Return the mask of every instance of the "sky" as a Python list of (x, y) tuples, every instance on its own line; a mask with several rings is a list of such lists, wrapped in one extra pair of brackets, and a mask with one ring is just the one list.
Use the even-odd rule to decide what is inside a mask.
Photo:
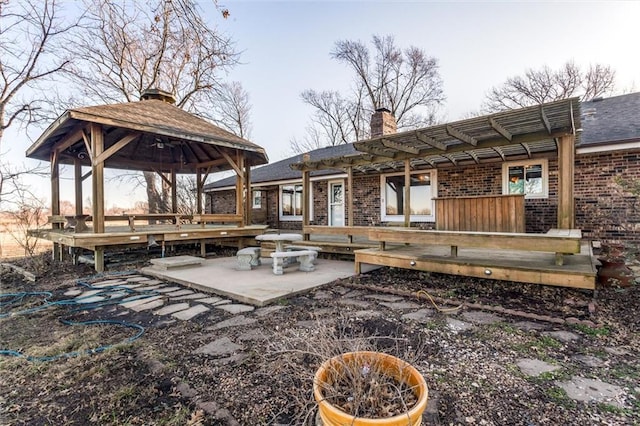
[[(393, 35), (399, 47), (417, 46), (438, 60), (446, 100), (439, 112), (440, 121), (453, 121), (479, 110), (487, 92), (510, 77), (523, 74), (529, 68), (538, 69), (545, 65), (555, 70), (570, 60), (583, 67), (597, 63), (609, 65), (616, 71), (617, 93), (640, 91), (640, 57), (638, 53), (640, 38), (640, 1), (565, 2), (487, 1), (464, 2), (392, 1), (268, 1), (218, 0), (219, 7), (229, 9), (230, 15), (226, 20), (221, 19), (211, 0), (201, 0), (201, 5), (208, 19), (234, 40), (242, 62), (224, 78), (241, 82), (250, 97), (252, 129), (250, 140), (265, 148), (271, 162), (291, 156), (290, 142), (294, 137), (303, 138), (312, 110), (302, 102), (300, 95), (305, 89), (349, 91), (353, 78), (346, 66), (329, 57), (336, 40), (358, 40), (369, 43), (373, 35)], [(109, 182), (106, 189), (106, 206), (132, 206), (136, 201), (144, 199), (144, 194)], [(31, 143), (24, 135), (14, 134), (12, 144), (5, 143), (3, 155), (8, 155), (12, 162), (25, 162), (24, 153)], [(73, 200), (72, 180), (65, 180), (62, 189), (62, 199)], [(45, 199), (49, 199), (48, 182), (42, 185)], [(71, 177), (73, 170), (65, 170), (66, 176)]]

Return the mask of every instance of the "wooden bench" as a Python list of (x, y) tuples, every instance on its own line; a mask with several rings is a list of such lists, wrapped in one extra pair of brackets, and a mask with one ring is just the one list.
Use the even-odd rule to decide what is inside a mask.
[(207, 223), (233, 223), (241, 227), (243, 223), (243, 216), (235, 214), (197, 214), (193, 216), (193, 222), (199, 223), (203, 229)]
[(333, 226), (311, 225), (303, 227), (303, 233), (305, 240), (308, 240), (311, 234), (319, 235), (342, 236), (346, 237), (347, 243), (353, 243), (353, 237), (357, 236), (361, 237), (368, 238), (370, 226)]
[(273, 273), (276, 275), (281, 275), (284, 273), (283, 268), (285, 259), (295, 257), (299, 263), (299, 271), (310, 272), (315, 271), (315, 266), (313, 262), (318, 252), (311, 250), (298, 250), (296, 251), (284, 251), (274, 252), (269, 255), (273, 258)]
[[(302, 246), (312, 246), (320, 248), (322, 252), (340, 254), (352, 254), (355, 250), (359, 249), (376, 247), (376, 244), (368, 240), (368, 233), (369, 227), (365, 226), (333, 226), (309, 225), (303, 227), (303, 234), (304, 240), (295, 244)], [(354, 239), (360, 237), (358, 241)], [(313, 236), (317, 238), (310, 238)]]
[(546, 234), (514, 233), (479, 232), (448, 231), (419, 230), (408, 228), (369, 228), (369, 239), (378, 242), (380, 250), (385, 250), (386, 243), (426, 245), (443, 245), (451, 247), (451, 257), (457, 257), (458, 247), (467, 247), (493, 249), (551, 252), (555, 253), (555, 265), (563, 265), (563, 255), (580, 253), (581, 231), (577, 229), (567, 230), (551, 230)]
[(261, 265), (260, 256), (260, 247), (245, 247), (237, 252), (236, 257), (237, 255), (238, 269), (241, 270), (251, 270), (255, 267)]

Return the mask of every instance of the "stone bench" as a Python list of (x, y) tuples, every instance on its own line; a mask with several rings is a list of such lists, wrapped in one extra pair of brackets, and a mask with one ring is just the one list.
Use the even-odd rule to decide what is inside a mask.
[(269, 255), (273, 258), (273, 273), (276, 275), (282, 275), (285, 259), (296, 258), (299, 263), (299, 271), (310, 272), (315, 271), (315, 266), (313, 262), (317, 256), (317, 252), (312, 250), (298, 250), (296, 251), (286, 251), (274, 252)]
[(250, 270), (257, 266), (261, 266), (260, 255), (260, 247), (247, 247), (238, 251), (236, 255), (237, 256), (238, 268), (240, 270)]
[[(320, 247), (301, 245), (287, 245), (284, 247), (286, 251), (303, 251), (307, 250), (316, 252), (315, 253), (313, 257), (312, 261), (315, 261), (317, 259), (317, 255), (319, 251), (322, 251)], [(295, 259), (292, 259), (292, 264), (294, 260)]]

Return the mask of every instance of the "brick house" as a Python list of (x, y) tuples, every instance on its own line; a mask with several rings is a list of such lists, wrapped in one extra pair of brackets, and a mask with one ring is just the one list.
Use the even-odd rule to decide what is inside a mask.
[[(637, 203), (638, 197), (625, 190), (625, 184), (640, 179), (640, 92), (579, 103), (576, 99), (569, 105), (576, 135), (573, 186), (575, 227), (581, 229), (585, 238), (612, 241), (622, 240), (640, 242), (636, 229), (640, 220)], [(470, 159), (456, 154), (445, 154), (411, 163), (411, 225), (427, 229), (433, 228), (437, 220), (432, 202), (434, 198), (475, 196), (524, 193), (526, 232), (539, 233), (557, 227), (559, 176), (557, 139), (550, 138), (536, 144), (522, 143), (505, 147), (491, 147), (494, 157), (483, 158), (472, 153)], [(347, 175), (345, 171), (328, 168), (310, 171), (311, 205), (309, 220), (311, 224), (337, 226), (345, 225), (376, 226), (401, 222), (403, 173), (391, 164), (364, 168), (352, 175), (352, 194), (348, 194)], [(253, 169), (251, 173), (253, 221), (281, 229), (300, 230), (302, 226), (302, 173), (294, 168), (305, 161), (332, 164), (332, 158), (348, 158), (360, 154), (357, 143), (322, 148)], [(235, 205), (235, 176), (205, 185), (207, 210), (213, 213), (230, 213)], [(372, 139), (395, 134), (396, 129), (392, 114), (385, 110), (380, 110), (372, 115)], [(464, 140), (469, 137), (455, 129), (485, 118), (497, 133), (508, 135), (508, 131), (496, 123), (500, 116), (491, 115), (443, 125), (453, 137)], [(353, 199), (353, 217), (348, 219), (347, 196)]]

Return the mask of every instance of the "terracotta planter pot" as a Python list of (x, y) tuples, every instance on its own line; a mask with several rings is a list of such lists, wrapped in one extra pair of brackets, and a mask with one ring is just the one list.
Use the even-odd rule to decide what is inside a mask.
[(598, 258), (602, 266), (598, 268), (597, 279), (598, 277), (598, 283), (607, 287), (615, 286), (622, 287), (627, 287), (631, 286), (635, 278), (632, 270), (626, 266), (624, 258), (615, 257), (611, 258), (607, 257), (608, 258)]
[[(412, 366), (399, 358), (383, 353), (362, 351), (346, 353), (325, 361), (315, 374), (313, 389), (314, 395), (319, 407), (319, 414), (324, 426), (336, 426), (351, 425), (355, 426), (378, 425), (392, 425), (397, 426), (420, 425), (422, 421), (422, 414), (427, 407), (428, 391), (426, 383), (422, 375)], [(386, 418), (373, 419), (369, 418), (355, 417), (339, 409), (326, 400), (322, 392), (323, 386), (330, 379), (330, 375), (343, 369), (345, 365), (358, 365), (355, 363), (362, 363), (362, 365), (377, 365), (383, 374), (387, 374), (399, 382), (404, 383), (412, 387), (417, 398), (417, 402), (407, 413)]]

